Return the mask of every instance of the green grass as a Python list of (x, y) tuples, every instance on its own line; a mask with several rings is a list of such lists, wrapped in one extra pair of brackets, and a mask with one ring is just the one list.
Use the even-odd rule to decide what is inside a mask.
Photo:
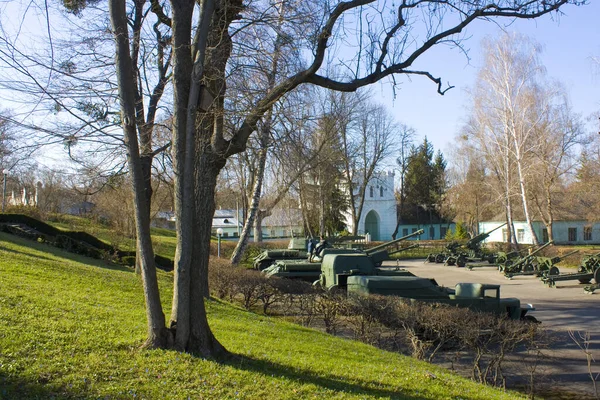
[[(112, 228), (101, 224), (88, 218), (62, 214), (54, 218), (45, 222), (61, 230), (83, 231), (95, 236), (106, 243), (118, 247), (120, 250), (131, 251), (135, 250), (135, 239), (121, 234), (116, 234)], [(161, 228), (151, 228), (155, 254), (172, 259), (174, 258), (176, 246), (176, 235), (174, 231)]]
[[(506, 393), (476, 384), (435, 366), (359, 343), (334, 337), (275, 319), (246, 312), (227, 304), (215, 301), (208, 302), (209, 319), (217, 337), (235, 356), (226, 362), (219, 363), (172, 351), (142, 350), (146, 326), (140, 278), (127, 269), (88, 259), (0, 232), (0, 398), (11, 399), (51, 398), (244, 399), (366, 399), (383, 398), (406, 399), (510, 399), (520, 397), (514, 393)], [(172, 292), (170, 274), (158, 272), (166, 311)]]

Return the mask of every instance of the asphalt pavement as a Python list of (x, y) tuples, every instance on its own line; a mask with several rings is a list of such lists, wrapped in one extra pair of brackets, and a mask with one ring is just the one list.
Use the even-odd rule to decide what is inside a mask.
[[(577, 393), (576, 399), (595, 398), (585, 353), (575, 343), (569, 336), (569, 331), (577, 337), (588, 334), (590, 339), (588, 350), (600, 362), (600, 290), (593, 294), (585, 294), (583, 288), (588, 285), (580, 284), (577, 280), (558, 282), (555, 288), (548, 287), (535, 276), (518, 276), (507, 280), (496, 266), (483, 263), (475, 264), (472, 270), (417, 260), (386, 261), (383, 266), (404, 268), (419, 277), (434, 278), (439, 285), (449, 287), (465, 282), (495, 284), (501, 284), (500, 294), (502, 298), (509, 297), (519, 298), (522, 303), (531, 303), (536, 309), (531, 313), (555, 338), (552, 349), (548, 351), (549, 359), (544, 362), (545, 373), (551, 389), (566, 390)], [(592, 363), (592, 370), (594, 374), (600, 373), (600, 364)], [(561, 273), (575, 272), (574, 270), (561, 268)]]

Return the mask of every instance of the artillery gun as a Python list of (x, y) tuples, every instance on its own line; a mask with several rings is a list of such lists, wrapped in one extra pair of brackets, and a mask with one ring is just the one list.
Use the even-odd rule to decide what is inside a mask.
[[(592, 277), (596, 283), (595, 287), (600, 281), (600, 252), (595, 254), (584, 257), (581, 262), (576, 273), (561, 274), (558, 268), (554, 266), (550, 268), (546, 274), (540, 279), (549, 287), (556, 287), (556, 281), (578, 280), (581, 284), (590, 284)], [(594, 288), (590, 291), (593, 292)]]
[(482, 242), (488, 238), (491, 233), (505, 226), (507, 224), (505, 223), (493, 229), (488, 232), (479, 234), (469, 240), (463, 244), (456, 242), (449, 243), (446, 247), (446, 252), (437, 254), (433, 253), (427, 256), (427, 261), (432, 262), (443, 263), (450, 266), (455, 265), (462, 267), (466, 266), (466, 263), (470, 261), (487, 261), (491, 263), (495, 262), (493, 255), (483, 250), (481, 246)]
[[(303, 261), (312, 255), (308, 253), (308, 241), (314, 239), (298, 238), (292, 238), (290, 241), (287, 249), (281, 249), (265, 250), (256, 257), (253, 262), (254, 269), (261, 271), (271, 266), (280, 260), (290, 260)], [(350, 242), (365, 239), (361, 236), (345, 236), (341, 237), (337, 237), (327, 238), (326, 243), (323, 249), (332, 247), (348, 249), (356, 247), (358, 245), (354, 243), (347, 244)]]
[(500, 298), (500, 285), (473, 283), (459, 283), (452, 289), (439, 286), (434, 279), (423, 278), (415, 276), (408, 271), (400, 269), (390, 270), (377, 267), (368, 256), (360, 254), (346, 254), (344, 255), (326, 255), (323, 260), (321, 276), (318, 283), (324, 288), (330, 290), (339, 289), (347, 291), (349, 295), (366, 295), (373, 294), (398, 296), (419, 301), (440, 303), (469, 308), (477, 311), (490, 312), (507, 316), (512, 319), (524, 319), (527, 312), (535, 309), (530, 305), (521, 306), (520, 299), (511, 298), (505, 299)]
[(417, 247), (417, 244), (389, 251), (386, 248), (415, 236), (422, 234), (424, 230), (419, 230), (403, 237), (387, 242), (364, 251), (356, 249), (328, 248), (323, 249), (320, 253), (308, 260), (278, 260), (270, 266), (262, 271), (267, 276), (283, 277), (297, 279), (301, 279), (313, 282), (318, 279), (321, 274), (321, 262), (324, 257), (328, 255), (357, 254), (363, 255), (369, 258), (374, 266), (380, 267), (382, 262), (390, 259), (392, 255)]
[(515, 273), (504, 274), (509, 279), (515, 276), (529, 276), (533, 275), (538, 277), (542, 277), (548, 274), (550, 270), (554, 269), (553, 271), (559, 269), (554, 265), (559, 263), (568, 257), (579, 252), (579, 250), (574, 250), (562, 256), (550, 257), (536, 256), (532, 264), (533, 266), (533, 270), (522, 271)]
[(301, 238), (291, 238), (287, 249), (281, 249), (265, 250), (262, 252), (254, 259), (253, 264), (254, 268), (258, 270), (264, 270), (270, 266), (278, 260), (285, 259), (291, 260), (293, 259), (300, 260), (308, 258), (307, 247), (307, 239)]
[(514, 274), (522, 272), (527, 272), (534, 271), (535, 267), (534, 263), (536, 255), (543, 250), (554, 243), (553, 241), (550, 241), (539, 247), (532, 252), (527, 255), (520, 258), (513, 263), (507, 262), (503, 265), (499, 266), (499, 270), (504, 273), (506, 277), (510, 279)]
[(504, 264), (508, 261), (513, 262), (513, 260), (520, 258), (522, 253), (530, 250), (534, 247), (529, 247), (524, 249), (507, 252), (500, 251), (496, 253), (495, 258), (495, 263), (498, 264)]

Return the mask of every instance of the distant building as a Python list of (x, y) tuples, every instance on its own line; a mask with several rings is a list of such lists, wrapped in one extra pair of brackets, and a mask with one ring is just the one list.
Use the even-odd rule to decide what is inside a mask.
[[(552, 228), (555, 244), (574, 244), (583, 245), (587, 244), (592, 245), (600, 244), (600, 222), (591, 222), (583, 220), (562, 220), (553, 222)], [(533, 244), (533, 239), (527, 225), (526, 221), (513, 221), (517, 242), (523, 244)], [(544, 243), (549, 241), (548, 232), (546, 226), (540, 221), (533, 221), (532, 225), (537, 238), (540, 243)], [(490, 234), (486, 242), (508, 242), (508, 229), (505, 227)], [(478, 223), (481, 234), (487, 232), (505, 223), (505, 221), (486, 221)]]
[(300, 237), (304, 236), (302, 213), (301, 209), (285, 208), (276, 208), (271, 211), (271, 215), (264, 218), (262, 222), (263, 236), (272, 238), (291, 237)]
[[(394, 172), (382, 172), (380, 173), (375, 173), (367, 185), (362, 213), (358, 222), (357, 234), (362, 235), (369, 234), (372, 241), (384, 241), (391, 240), (396, 224), (397, 219), (396, 208), (396, 202), (394, 190)], [(348, 231), (352, 232), (354, 227), (350, 211), (343, 214), (344, 216)], [(359, 186), (360, 182), (355, 182), (355, 189)], [(355, 190), (356, 195), (359, 190)]]
[(421, 206), (416, 206), (413, 211), (409, 214), (415, 217), (403, 219), (399, 222), (398, 231), (396, 235), (396, 238), (402, 237), (421, 229), (425, 232), (418, 237), (411, 238), (411, 240), (437, 240), (444, 239), (449, 231), (455, 231), (456, 227), (455, 223), (440, 217), (435, 208), (427, 209)]
[(241, 224), (236, 216), (236, 210), (220, 210), (215, 210), (212, 222), (212, 228), (211, 232), (215, 237), (217, 234), (217, 229), (221, 228), (223, 231), (223, 238), (235, 238), (239, 237), (243, 224)]

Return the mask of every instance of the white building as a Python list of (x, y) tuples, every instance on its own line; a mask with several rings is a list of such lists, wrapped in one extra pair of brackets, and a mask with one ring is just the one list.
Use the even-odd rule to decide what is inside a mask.
[[(581, 220), (560, 220), (553, 223), (552, 228), (555, 244), (562, 244), (595, 245), (600, 243), (600, 223)], [(524, 220), (513, 221), (517, 242), (523, 244), (532, 244), (533, 240), (529, 228)], [(533, 221), (533, 227), (537, 238), (540, 243), (546, 243), (549, 239), (548, 232), (544, 224), (539, 221)], [(506, 227), (491, 233), (486, 242), (508, 242), (508, 231)], [(479, 223), (479, 229), (481, 233), (488, 232), (504, 223), (504, 221), (488, 221)]]
[[(394, 172), (382, 172), (380, 173), (375, 173), (368, 183), (365, 194), (365, 199), (362, 212), (359, 220), (357, 234), (362, 235), (369, 234), (371, 239), (375, 241), (387, 241), (392, 239), (392, 234), (395, 230), (397, 218), (396, 200), (394, 190)], [(354, 227), (350, 211), (344, 214), (348, 231), (352, 232)], [(358, 184), (355, 184), (355, 196), (357, 193)]]
[(220, 209), (215, 211), (212, 221), (212, 235), (217, 236), (217, 229), (221, 228), (223, 231), (223, 238), (233, 237), (235, 238), (239, 237), (243, 224), (237, 219), (235, 210), (224, 210)]

